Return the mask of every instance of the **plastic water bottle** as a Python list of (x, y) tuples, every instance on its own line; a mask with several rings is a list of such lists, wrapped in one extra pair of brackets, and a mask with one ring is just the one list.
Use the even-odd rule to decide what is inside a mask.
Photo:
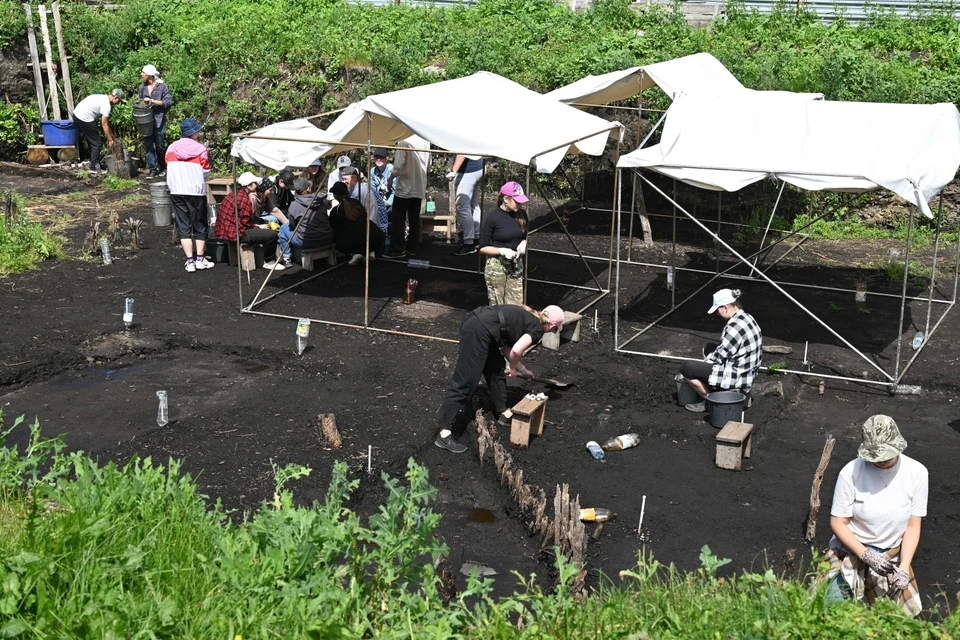
[(923, 345), (925, 338), (923, 332), (917, 332), (914, 337), (912, 343), (912, 349), (917, 350)]
[(298, 355), (301, 355), (307, 346), (311, 322), (309, 318), (300, 318), (296, 329), (297, 341), (297, 349)]
[(112, 265), (112, 259), (110, 250), (109, 241), (106, 237), (102, 237), (100, 241), (100, 246), (104, 265)]
[(418, 259), (408, 259), (408, 267), (414, 268), (429, 269), (430, 267), (430, 262), (426, 260)]
[(672, 267), (668, 267), (666, 275), (666, 286), (667, 290), (672, 290), (674, 286), (674, 270)]
[(604, 451), (596, 441), (589, 441), (586, 445), (586, 447), (594, 459), (600, 460), (604, 458), (605, 454)]
[(433, 195), (429, 195), (427, 199), (425, 211), (428, 214), (434, 214), (436, 211), (436, 203), (434, 199)]
[(611, 451), (622, 450), (634, 447), (639, 443), (639, 436), (635, 433), (631, 433), (609, 439), (603, 444), (602, 449), (606, 451)]
[(134, 298), (125, 298), (125, 309), (123, 315), (123, 320), (125, 327), (129, 329), (133, 326), (134, 316)]
[(162, 427), (168, 424), (168, 399), (166, 390), (158, 390), (156, 394), (159, 400), (159, 404), (157, 416), (157, 422), (158, 426)]
[(616, 515), (608, 509), (602, 508), (589, 508), (585, 509), (580, 509), (579, 519), (582, 521), (593, 522), (604, 522), (615, 519)]

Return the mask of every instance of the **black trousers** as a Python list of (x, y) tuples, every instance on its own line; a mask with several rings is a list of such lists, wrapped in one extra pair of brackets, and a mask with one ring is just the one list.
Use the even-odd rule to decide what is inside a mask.
[(100, 168), (102, 143), (99, 126), (97, 120), (90, 122), (86, 122), (73, 118), (74, 122), (86, 141), (90, 152), (90, 170), (95, 171)]
[[(686, 379), (695, 379), (700, 380), (710, 390), (709, 379), (713, 369), (714, 363), (705, 361), (683, 361), (681, 365), (680, 372)], [(703, 349), (703, 353), (704, 357), (717, 349), (719, 345), (715, 343), (707, 343)]]
[(498, 414), (506, 411), (506, 392), (505, 361), (499, 346), (499, 339), (494, 337), (489, 330), (473, 312), (461, 323), (459, 330), (460, 349), (458, 359), (451, 382), (445, 394), (439, 413), (438, 423), (441, 429), (449, 429), (454, 432), (454, 438), (460, 438), (466, 426), (460, 428), (458, 434), (454, 427), (458, 416), (475, 393), (482, 374), (486, 380), (495, 410)]
[(206, 195), (183, 195), (171, 194), (171, 202), (178, 233), (181, 239), (192, 239), (206, 240), (208, 233)]
[(391, 250), (398, 250), (404, 247), (404, 230), (409, 225), (409, 233), (407, 234), (406, 249), (413, 252), (417, 252), (420, 238), (420, 213), (422, 198), (402, 198), (395, 195), (391, 216)]
[(254, 227), (246, 230), (239, 240), (243, 244), (259, 244), (263, 245), (264, 251), (264, 261), (270, 262), (276, 259), (278, 236), (277, 232), (267, 229), (262, 229)]

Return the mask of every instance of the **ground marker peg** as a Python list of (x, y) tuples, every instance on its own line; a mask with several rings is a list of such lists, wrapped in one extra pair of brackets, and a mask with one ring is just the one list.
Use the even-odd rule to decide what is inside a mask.
[(644, 515), (645, 507), (646, 497), (644, 494), (642, 497), (642, 502), (640, 518), (638, 525), (638, 531), (637, 529), (638, 537), (641, 533), (642, 523)]

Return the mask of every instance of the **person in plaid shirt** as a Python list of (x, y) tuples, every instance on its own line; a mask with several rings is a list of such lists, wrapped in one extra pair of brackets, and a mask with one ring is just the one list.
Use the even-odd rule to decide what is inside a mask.
[(701, 361), (684, 361), (679, 372), (686, 383), (704, 400), (686, 405), (687, 410), (698, 412), (706, 411), (705, 399), (711, 390), (737, 390), (748, 394), (762, 362), (762, 336), (760, 328), (755, 319), (741, 308), (739, 301), (741, 290), (721, 289), (714, 294), (713, 303), (707, 314), (716, 313), (727, 322), (718, 345), (708, 345), (704, 350), (705, 359)]
[(254, 209), (250, 195), (257, 190), (259, 179), (249, 171), (238, 177), (238, 186), (225, 197), (218, 207), (218, 213), (215, 225), (215, 234), (218, 238), (236, 243), (239, 229), (240, 244), (262, 244), (264, 248), (264, 263), (263, 268), (281, 270), (285, 268), (283, 264), (276, 264), (277, 232), (270, 229), (269, 225), (254, 217)]

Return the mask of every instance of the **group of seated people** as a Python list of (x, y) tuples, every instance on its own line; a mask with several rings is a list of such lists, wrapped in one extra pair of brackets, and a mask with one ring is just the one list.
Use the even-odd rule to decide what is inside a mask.
[[(379, 211), (383, 203), (380, 191), (366, 188), (356, 167), (350, 166), (348, 158), (338, 160), (338, 180), (329, 180), (318, 158), (298, 176), (286, 168), (276, 176), (261, 179), (249, 171), (241, 174), (234, 189), (219, 204), (215, 230), (216, 237), (231, 242), (264, 246), (264, 269), (283, 270), (292, 265), (293, 249), (306, 250), (335, 245), (337, 251), (350, 257), (350, 265), (361, 263), (367, 255), (372, 258), (382, 255), (385, 249), (386, 216)], [(362, 200), (375, 195), (373, 200), (378, 210), (371, 218)], [(368, 226), (370, 233), (369, 253), (366, 236)]]

